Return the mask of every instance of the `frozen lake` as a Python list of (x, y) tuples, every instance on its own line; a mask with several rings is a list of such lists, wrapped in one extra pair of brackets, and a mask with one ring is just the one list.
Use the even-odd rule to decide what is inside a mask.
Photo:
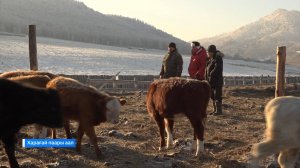
[[(108, 46), (76, 42), (60, 40), (48, 38), (38, 37), (37, 40), (39, 70), (65, 74), (89, 74), (100, 75), (105, 74), (109, 75), (114, 74), (121, 70), (121, 75), (158, 75), (161, 67), (162, 58), (166, 51), (156, 50), (146, 50), (132, 49)], [(10, 71), (18, 69), (27, 70), (29, 69), (28, 43), (28, 37), (10, 36), (0, 35), (0, 72)], [(262, 75), (266, 75), (275, 76), (275, 64), (270, 64), (238, 60), (232, 60), (224, 59), (224, 75), (229, 76), (240, 76), (253, 75), (257, 76)], [(292, 66), (286, 66), (286, 73), (289, 75), (299, 75), (300, 71), (300, 67)], [(187, 69), (189, 61), (189, 56), (184, 56), (184, 70), (183, 75), (187, 75)]]

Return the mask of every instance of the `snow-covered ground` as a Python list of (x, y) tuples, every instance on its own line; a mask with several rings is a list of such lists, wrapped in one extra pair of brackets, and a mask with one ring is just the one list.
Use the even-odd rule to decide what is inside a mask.
[[(165, 51), (155, 50), (144, 50), (132, 49), (108, 46), (75, 42), (53, 39), (49, 38), (37, 37), (38, 47), (38, 64), (40, 70), (56, 73), (69, 74), (94, 74), (98, 75), (103, 74), (114, 74), (121, 70), (122, 75), (130, 74), (139, 75), (157, 75), (161, 68), (161, 62)], [(0, 35), (0, 72), (10, 71), (18, 69), (22, 69), (27, 70), (29, 67), (28, 44), (28, 38), (26, 37)], [(224, 75), (228, 76), (251, 75), (268, 75), (272, 76), (275, 75), (275, 65), (248, 61), (224, 59)], [(286, 69), (287, 74), (292, 75), (299, 75), (300, 71), (300, 67), (291, 66), (287, 66)], [(184, 56), (184, 70), (183, 74), (187, 76), (187, 69), (189, 61), (189, 56)]]

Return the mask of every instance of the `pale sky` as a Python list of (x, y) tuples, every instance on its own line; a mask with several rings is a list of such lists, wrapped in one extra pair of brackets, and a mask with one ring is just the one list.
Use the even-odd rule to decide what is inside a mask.
[(136, 18), (156, 27), (173, 35), (174, 36), (187, 41), (208, 37), (232, 31), (251, 22), (255, 21), (261, 17), (271, 13), (275, 10), (281, 8), (291, 10), (296, 10), (300, 11), (300, 0), (204, 0), (126, 0), (78, 0), (85, 3), (89, 7), (104, 14), (109, 14), (120, 15), (132, 18)]

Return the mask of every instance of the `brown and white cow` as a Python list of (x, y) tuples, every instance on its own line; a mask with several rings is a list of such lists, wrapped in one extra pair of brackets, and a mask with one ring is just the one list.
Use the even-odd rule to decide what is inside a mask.
[[(211, 92), (209, 84), (205, 81), (201, 81), (189, 79), (177, 78), (169, 78), (171, 79), (166, 79), (154, 81), (150, 86), (147, 96), (147, 108), (150, 115), (156, 122), (159, 128), (160, 138), (160, 150), (164, 148), (169, 148), (173, 143), (173, 135), (174, 115), (182, 113), (190, 120), (191, 124), (194, 129), (194, 141), (192, 149), (195, 149), (195, 140), (196, 142), (196, 156), (199, 156), (200, 152), (204, 151), (204, 131), (205, 123), (207, 115), (207, 108)], [(167, 133), (167, 145), (166, 147), (164, 136), (164, 131), (168, 132)]]
[(94, 88), (90, 86), (87, 86), (75, 80), (69, 78), (61, 77), (57, 77), (49, 82), (47, 85), (47, 88), (57, 89), (60, 97), (63, 115), (65, 129), (68, 138), (71, 138), (69, 127), (69, 121), (72, 120), (79, 122), (77, 133), (77, 144), (76, 149), (79, 153), (81, 150), (81, 142), (84, 132), (89, 137), (92, 144), (98, 157), (102, 154), (97, 144), (97, 140), (94, 128), (94, 126), (98, 125), (103, 122), (108, 121), (113, 123), (118, 121), (121, 108), (120, 102), (118, 98), (102, 93), (98, 91)]

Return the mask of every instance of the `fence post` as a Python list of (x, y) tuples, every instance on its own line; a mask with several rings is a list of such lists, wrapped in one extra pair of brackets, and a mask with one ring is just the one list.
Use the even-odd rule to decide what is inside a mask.
[(263, 75), (261, 75), (259, 79), (259, 84), (262, 85), (262, 81)]
[(284, 46), (280, 46), (282, 47), (277, 47), (277, 57), (276, 74), (276, 86), (275, 97), (284, 96), (285, 80), (285, 70), (286, 52), (286, 47)]
[(233, 78), (234, 82), (234, 86), (236, 86), (236, 77)]
[(29, 40), (29, 48), (30, 70), (32, 70), (37, 71), (38, 69), (37, 53), (36, 36), (36, 26), (34, 25), (29, 25), (29, 36), (28, 34)]
[(138, 87), (137, 80), (136, 76), (134, 76), (134, 88), (137, 89)]
[(112, 85), (113, 85), (113, 89), (116, 89), (117, 87), (117, 85), (114, 79)]

